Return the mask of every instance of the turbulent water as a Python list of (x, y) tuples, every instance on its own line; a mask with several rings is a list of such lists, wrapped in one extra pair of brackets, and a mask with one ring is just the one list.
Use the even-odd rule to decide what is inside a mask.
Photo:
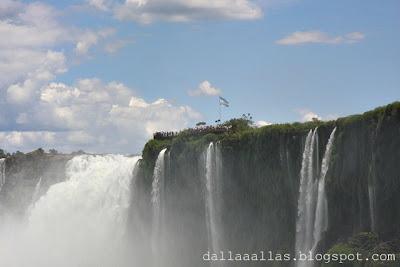
[(67, 163), (65, 181), (54, 185), (36, 202), (30, 210), (27, 221), (19, 223), (11, 222), (0, 227), (0, 258), (3, 266), (12, 267), (26, 267), (34, 266), (47, 267), (58, 266), (62, 267), (79, 266), (91, 267), (100, 266), (129, 266), (128, 253), (125, 248), (125, 234), (127, 215), (130, 202), (130, 186), (133, 170), (139, 158), (116, 155), (94, 156), (85, 155), (75, 157)]
[(6, 180), (6, 176), (5, 172), (6, 162), (4, 158), (2, 159), (0, 159), (0, 192), (2, 189), (3, 185), (4, 185)]
[(163, 205), (162, 201), (163, 191), (165, 179), (165, 155), (167, 149), (163, 149), (159, 154), (155, 164), (153, 175), (152, 190), (151, 195), (153, 212), (152, 231), (152, 245), (154, 264), (156, 266), (160, 266), (160, 263), (156, 261), (161, 257), (160, 255), (162, 252), (162, 230), (161, 232), (162, 224), (163, 212), (162, 205)]
[(206, 189), (206, 197), (205, 201), (206, 205), (206, 221), (208, 234), (209, 246), (209, 250), (214, 252), (218, 252), (222, 249), (221, 246), (221, 232), (219, 220), (219, 209), (221, 204), (220, 189), (221, 170), (222, 168), (221, 155), (220, 150), (218, 144), (210, 143), (206, 151), (205, 156), (205, 167)]
[[(300, 184), (298, 204), (298, 216), (296, 226), (296, 251), (304, 253), (311, 251), (315, 251), (316, 247), (321, 239), (323, 232), (327, 231), (328, 223), (328, 206), (325, 188), (325, 179), (329, 166), (336, 128), (332, 131), (326, 147), (321, 167), (319, 166), (318, 145), (318, 128), (310, 130), (307, 136), (303, 153), (302, 166), (300, 176)], [(297, 262), (297, 267), (307, 267), (309, 262)]]

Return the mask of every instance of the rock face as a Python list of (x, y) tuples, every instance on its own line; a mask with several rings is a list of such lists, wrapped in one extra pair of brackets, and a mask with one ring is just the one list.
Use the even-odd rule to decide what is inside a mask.
[[(295, 249), (296, 229), (301, 165), (306, 136), (310, 130), (318, 127), (318, 141), (314, 152), (321, 156), (315, 158), (315, 166), (320, 166), (329, 137), (336, 126), (336, 132), (329, 167), (325, 177), (328, 208), (328, 230), (323, 233), (317, 248), (318, 252), (325, 252), (339, 242), (348, 240), (351, 236), (363, 232), (374, 232), (381, 242), (389, 242), (400, 234), (400, 171), (400, 103), (395, 103), (366, 113), (348, 117), (329, 122), (315, 122), (302, 124), (276, 125), (255, 129), (215, 135), (211, 134), (193, 137), (183, 134), (171, 140), (163, 141), (152, 140), (145, 147), (141, 164), (141, 174), (137, 181), (139, 193), (150, 198), (154, 164), (160, 150), (167, 147), (168, 151), (165, 174), (164, 222), (168, 248), (168, 260), (178, 266), (205, 266), (201, 256), (210, 246), (210, 237), (208, 236), (206, 207), (207, 201), (204, 154), (210, 142), (218, 142), (221, 152), (222, 169), (219, 175), (219, 228), (220, 248), (240, 253), (256, 253), (260, 250), (293, 253)], [(151, 203), (141, 200), (141, 212), (149, 225), (151, 221)], [(292, 266), (292, 263), (276, 263), (272, 266)], [(266, 266), (266, 262), (250, 264), (256, 266)], [(242, 261), (236, 266), (244, 266)]]
[[(28, 207), (32, 202), (34, 197), (36, 198), (45, 193), (50, 186), (65, 179), (65, 166), (67, 161), (73, 157), (70, 155), (56, 154), (56, 155), (44, 153), (40, 150), (39, 150), (26, 154), (18, 153), (6, 158), (5, 163), (5, 182), (0, 194), (0, 211), (17, 216), (23, 216)], [(36, 196), (35, 196), (35, 189), (37, 189)], [(36, 185), (40, 182), (40, 187)]]

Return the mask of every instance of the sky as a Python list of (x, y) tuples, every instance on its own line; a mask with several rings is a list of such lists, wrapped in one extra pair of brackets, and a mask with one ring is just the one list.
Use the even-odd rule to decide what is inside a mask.
[(10, 151), (29, 151), (39, 147), (67, 152), (82, 149), (89, 152), (134, 154), (139, 153), (155, 131), (178, 130), (193, 126), (201, 120), (211, 124), (218, 118), (218, 96), (222, 96), (230, 102), (230, 108), (222, 107), (222, 119), (227, 120), (249, 112), (258, 126), (270, 124), (310, 120), (315, 117), (325, 120), (362, 112), (400, 100), (400, 2), (396, 0), (338, 0), (334, 1), (304, 0), (123, 0), (22, 1), (0, 0), (0, 148)]

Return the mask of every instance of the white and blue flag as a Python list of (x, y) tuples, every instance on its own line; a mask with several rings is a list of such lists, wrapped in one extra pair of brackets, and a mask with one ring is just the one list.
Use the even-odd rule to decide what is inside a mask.
[(225, 107), (229, 107), (229, 101), (228, 101), (224, 98), (220, 96), (219, 97), (219, 104), (225, 106)]

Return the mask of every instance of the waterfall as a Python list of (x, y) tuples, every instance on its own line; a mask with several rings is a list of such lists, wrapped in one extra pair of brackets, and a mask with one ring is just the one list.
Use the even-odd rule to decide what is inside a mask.
[(221, 175), (222, 166), (221, 155), (219, 145), (211, 142), (207, 148), (205, 155), (205, 170), (206, 196), (205, 200), (206, 214), (206, 223), (207, 227), (209, 244), (209, 248), (210, 252), (218, 253), (221, 249), (221, 234), (219, 218), (221, 201), (220, 191), (220, 186), (219, 186)]
[(40, 192), (41, 187), (42, 177), (40, 177), (35, 187), (34, 192), (32, 196), (32, 203), (34, 203), (38, 200)]
[[(318, 152), (318, 140), (317, 127), (313, 130), (310, 130), (307, 135), (302, 158), (302, 165), (300, 175), (300, 184), (298, 204), (298, 215), (296, 225), (296, 252), (308, 253), (310, 251), (314, 251), (321, 238), (323, 232), (327, 230), (328, 224), (328, 218), (327, 201), (325, 189), (325, 177), (328, 170), (336, 128), (331, 132), (330, 137), (326, 146), (321, 168), (319, 165)], [(309, 266), (309, 263), (304, 261), (298, 261), (296, 266), (303, 267)], [(316, 158), (316, 162), (314, 162), (314, 155)]]
[(371, 231), (375, 232), (376, 230), (375, 210), (376, 205), (375, 186), (373, 182), (374, 181), (372, 181), (368, 183), (368, 189), (369, 203), (370, 217)]
[(313, 215), (314, 195), (315, 197), (314, 190), (313, 161), (315, 138), (318, 129), (313, 130), (315, 131), (310, 130), (306, 138), (304, 150), (302, 158), (302, 164), (300, 176), (300, 184), (298, 204), (298, 216), (296, 226), (296, 251), (304, 252), (310, 250), (312, 243), (312, 231), (314, 224)]
[(152, 245), (154, 264), (156, 266), (161, 266), (157, 261), (160, 257), (162, 246), (161, 241), (162, 243), (161, 231), (163, 214), (162, 203), (163, 191), (164, 187), (165, 169), (165, 155), (167, 148), (161, 150), (157, 158), (154, 169), (152, 186), (151, 199), (153, 211), (152, 230)]
[(336, 128), (334, 128), (330, 135), (322, 162), (321, 171), (319, 180), (318, 185), (318, 195), (316, 211), (315, 219), (314, 236), (314, 241), (313, 250), (314, 252), (319, 242), (321, 239), (322, 235), (328, 228), (328, 206), (325, 187), (325, 179), (329, 166), (333, 144), (335, 136)]
[(40, 194), (41, 185), (42, 179), (42, 177), (40, 177), (35, 187), (34, 191), (32, 195), (31, 203), (28, 209), (28, 212), (30, 212), (34, 206), (34, 205), (39, 198)]
[(73, 158), (66, 164), (66, 181), (52, 185), (47, 192), (34, 205), (29, 214), (28, 221), (17, 226), (15, 222), (8, 227), (3, 226), (0, 230), (0, 257), (2, 265), (10, 267), (31, 266), (49, 267), (54, 266), (66, 267), (73, 266), (130, 266), (127, 258), (130, 253), (126, 248), (125, 233), (128, 210), (130, 203), (130, 184), (133, 172), (139, 157), (127, 157), (119, 155), (81, 155)]
[(6, 160), (7, 159), (3, 158), (1, 159), (0, 160), (0, 193), (2, 189), (2, 188), (4, 185), (6, 181), (5, 166), (6, 168)]

